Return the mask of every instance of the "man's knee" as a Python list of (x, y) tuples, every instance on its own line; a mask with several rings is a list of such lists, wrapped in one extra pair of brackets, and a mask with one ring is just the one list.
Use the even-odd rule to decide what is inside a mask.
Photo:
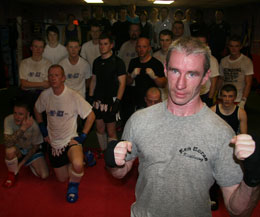
[(72, 169), (77, 173), (82, 173), (84, 167), (83, 164), (83, 160), (79, 159), (75, 159), (71, 161), (72, 165)]
[(6, 148), (5, 151), (6, 158), (7, 160), (11, 160), (16, 157), (16, 149), (13, 145), (12, 147)]

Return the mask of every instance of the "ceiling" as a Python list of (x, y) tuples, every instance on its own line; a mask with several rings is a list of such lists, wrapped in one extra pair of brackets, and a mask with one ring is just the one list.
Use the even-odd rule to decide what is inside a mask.
[[(198, 7), (207, 8), (226, 7), (236, 6), (240, 5), (252, 3), (260, 3), (260, 0), (174, 0), (176, 1), (169, 6), (172, 7)], [(17, 2), (24, 3), (42, 5), (88, 5), (82, 0), (17, 0)], [(138, 6), (154, 6), (153, 1), (155, 0), (103, 0), (105, 4), (102, 5), (113, 6), (127, 5), (133, 3), (134, 3)], [(91, 5), (93, 4), (88, 4)]]

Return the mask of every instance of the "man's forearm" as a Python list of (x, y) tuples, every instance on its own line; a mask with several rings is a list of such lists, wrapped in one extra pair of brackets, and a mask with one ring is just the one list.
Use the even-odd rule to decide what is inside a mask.
[(230, 198), (228, 205), (228, 209), (230, 213), (231, 216), (238, 217), (250, 217), (253, 210), (257, 204), (259, 200), (260, 192), (260, 188), (259, 186), (255, 187), (250, 187), (245, 184), (243, 180), (239, 186), (233, 193)]
[(167, 79), (164, 77), (158, 77), (155, 79), (154, 80), (157, 86), (162, 88), (165, 87), (166, 83), (167, 83)]
[(88, 116), (84, 126), (83, 133), (88, 134), (95, 120), (95, 115), (93, 111), (91, 111), (91, 112)]
[(135, 159), (128, 161), (127, 161), (123, 167), (119, 167), (113, 168), (107, 167), (109, 171), (112, 175), (114, 177), (119, 179), (124, 178), (127, 173), (131, 170), (134, 160)]

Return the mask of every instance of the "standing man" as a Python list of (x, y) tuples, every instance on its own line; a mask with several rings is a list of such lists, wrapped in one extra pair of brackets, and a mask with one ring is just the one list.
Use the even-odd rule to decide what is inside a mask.
[(30, 107), (23, 100), (19, 100), (15, 102), (13, 114), (6, 117), (4, 123), (4, 132), (5, 154), (5, 162), (7, 166), (8, 170), (8, 176), (3, 185), (8, 188), (13, 186), (16, 180), (16, 176), (23, 165), (30, 167), (35, 176), (39, 177), (43, 179), (47, 178), (49, 174), (48, 168), (45, 160), (43, 152), (41, 150), (41, 144), (43, 143), (43, 139), (39, 127), (30, 114)]
[(65, 83), (68, 87), (74, 90), (80, 94), (83, 98), (86, 98), (86, 89), (88, 89), (89, 88), (90, 78), (92, 74), (91, 72), (90, 65), (88, 62), (79, 56), (80, 46), (78, 41), (74, 40), (70, 40), (67, 44), (67, 48), (69, 55), (69, 57), (64, 59), (59, 63), (63, 68), (64, 69), (66, 78)]
[(175, 40), (183, 36), (184, 32), (184, 25), (182, 21), (174, 21), (173, 25), (172, 26), (172, 27), (173, 37), (174, 35), (173, 40)]
[(59, 32), (58, 28), (54, 25), (52, 25), (48, 27), (46, 31), (48, 43), (47, 44), (45, 47), (43, 54), (43, 57), (50, 61), (52, 64), (56, 64), (60, 62), (63, 59), (68, 56), (68, 53), (65, 47), (59, 43)]
[(140, 26), (139, 24), (130, 24), (129, 28), (129, 32), (130, 40), (126, 41), (121, 47), (119, 51), (118, 56), (124, 61), (126, 69), (128, 69), (130, 60), (133, 58), (137, 57), (136, 49), (136, 44), (137, 40), (139, 37), (141, 33)]
[(220, 67), (220, 83), (226, 84), (228, 83), (232, 84), (236, 87), (237, 91), (237, 96), (235, 102), (238, 103), (241, 108), (244, 108), (245, 105), (248, 97), (251, 90), (253, 74), (254, 74), (253, 65), (252, 61), (246, 56), (241, 53), (240, 51), (242, 47), (241, 43), (240, 38), (239, 36), (232, 36), (229, 41), (228, 46), (228, 47), (230, 51), (230, 55), (227, 56), (221, 60)]
[[(90, 85), (90, 89), (89, 94), (91, 99), (92, 98), (94, 102), (93, 107), (96, 117), (96, 121), (97, 137), (102, 152), (107, 148), (107, 142), (112, 140), (117, 139), (116, 130), (116, 115), (119, 111), (120, 102), (122, 98), (125, 89), (126, 79), (126, 71), (125, 66), (123, 61), (112, 52), (113, 45), (113, 41), (111, 37), (103, 33), (100, 37), (99, 44), (101, 56), (95, 59), (93, 66), (93, 74)], [(107, 137), (106, 130), (108, 134), (108, 139)]]
[[(195, 39), (187, 38), (182, 38), (174, 42), (173, 47), (169, 52), (165, 68), (165, 73), (168, 79), (169, 95), (168, 100), (135, 113), (126, 124), (122, 138), (122, 142), (114, 141), (109, 144), (105, 157), (106, 162), (113, 176), (120, 178), (124, 177), (130, 170), (137, 156), (139, 160), (139, 175), (136, 187), (136, 201), (131, 208), (131, 217), (150, 216), (186, 216), (207, 217), (211, 216), (209, 193), (209, 189), (216, 179), (222, 190), (226, 207), (231, 215), (244, 216), (249, 216), (258, 201), (260, 190), (260, 169), (254, 165), (260, 165), (259, 153), (254, 152), (255, 144), (250, 135), (243, 134), (236, 137), (232, 129), (206, 106), (202, 102), (199, 95), (201, 85), (205, 83), (210, 73), (209, 51), (205, 45)], [(245, 168), (244, 177), (240, 165), (234, 161), (234, 152), (236, 159), (243, 163)], [(235, 150), (230, 146), (230, 142), (235, 144)]]
[(25, 97), (28, 102), (30, 102), (30, 107), (33, 108), (34, 104), (42, 90), (47, 89), (49, 86), (48, 78), (47, 77), (47, 73), (48, 69), (51, 64), (49, 61), (42, 56), (44, 50), (45, 44), (44, 40), (41, 38), (36, 38), (32, 40), (31, 46), (30, 48), (32, 52), (32, 56), (21, 61), (21, 63), (19, 69), (19, 75), (20, 79), (21, 91), (19, 94), (21, 97)]
[(171, 30), (172, 26), (172, 24), (168, 16), (169, 16), (169, 9), (166, 7), (162, 7), (160, 11), (160, 15), (161, 19), (155, 24), (154, 31), (154, 38), (155, 48), (159, 47), (159, 34), (162, 30), (167, 29)]
[[(65, 76), (64, 69), (59, 65), (53, 65), (49, 68), (48, 77), (51, 87), (43, 92), (42, 93), (35, 104), (35, 116), (45, 141), (50, 144), (49, 155), (50, 162), (59, 181), (64, 182), (69, 179), (68, 188), (66, 197), (68, 202), (72, 203), (77, 201), (78, 197), (78, 189), (81, 178), (84, 174), (83, 155), (83, 150), (82, 146), (93, 124), (95, 117), (90, 105), (78, 93), (64, 85), (66, 77)], [(78, 115), (83, 119), (87, 118), (84, 127), (80, 135), (77, 134), (77, 119)], [(47, 129), (43, 121), (42, 112), (47, 112)]]
[[(210, 68), (211, 74), (210, 72), (210, 77), (207, 81), (205, 85), (202, 85), (200, 92), (200, 96), (203, 102), (205, 102), (208, 106), (209, 107), (213, 106), (213, 99), (216, 93), (218, 79), (219, 77), (219, 66), (218, 62), (216, 58), (210, 54)], [(208, 46), (207, 41), (207, 36), (203, 34), (198, 34), (197, 37), (197, 39), (203, 43), (207, 46)]]
[(117, 51), (121, 48), (122, 44), (129, 40), (129, 28), (130, 22), (126, 20), (127, 13), (127, 9), (123, 7), (119, 9), (119, 17), (118, 21), (113, 24), (112, 29), (112, 34), (115, 38), (115, 50)]
[(173, 38), (173, 34), (171, 30), (165, 29), (166, 30), (162, 30), (159, 35), (160, 45), (160, 50), (159, 50), (152, 55), (159, 60), (164, 65), (166, 61), (166, 57), (170, 46), (172, 44)]
[(99, 23), (92, 23), (91, 26), (90, 33), (92, 40), (89, 41), (83, 44), (82, 47), (80, 55), (83, 58), (91, 65), (91, 70), (95, 59), (99, 56), (100, 56), (99, 45), (99, 39), (101, 32), (101, 27), (97, 24)]
[(136, 109), (140, 109), (145, 107), (145, 103), (144, 98), (147, 90), (151, 87), (165, 87), (166, 83), (166, 79), (163, 72), (163, 65), (160, 61), (155, 58), (151, 56), (151, 47), (149, 39), (145, 38), (139, 38), (136, 45), (136, 50), (138, 54), (138, 57), (131, 60), (128, 71), (129, 75), (128, 76), (128, 85), (134, 85), (134, 91), (135, 105)]

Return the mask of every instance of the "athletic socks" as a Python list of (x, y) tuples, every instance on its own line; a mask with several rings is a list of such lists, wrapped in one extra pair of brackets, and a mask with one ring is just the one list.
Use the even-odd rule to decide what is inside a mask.
[(15, 174), (15, 176), (18, 172), (18, 158), (16, 157), (10, 160), (5, 159), (5, 162), (7, 166), (8, 170), (9, 171)]
[(106, 134), (102, 134), (96, 133), (97, 137), (101, 150), (102, 151), (104, 151), (107, 147), (107, 134), (105, 133)]

